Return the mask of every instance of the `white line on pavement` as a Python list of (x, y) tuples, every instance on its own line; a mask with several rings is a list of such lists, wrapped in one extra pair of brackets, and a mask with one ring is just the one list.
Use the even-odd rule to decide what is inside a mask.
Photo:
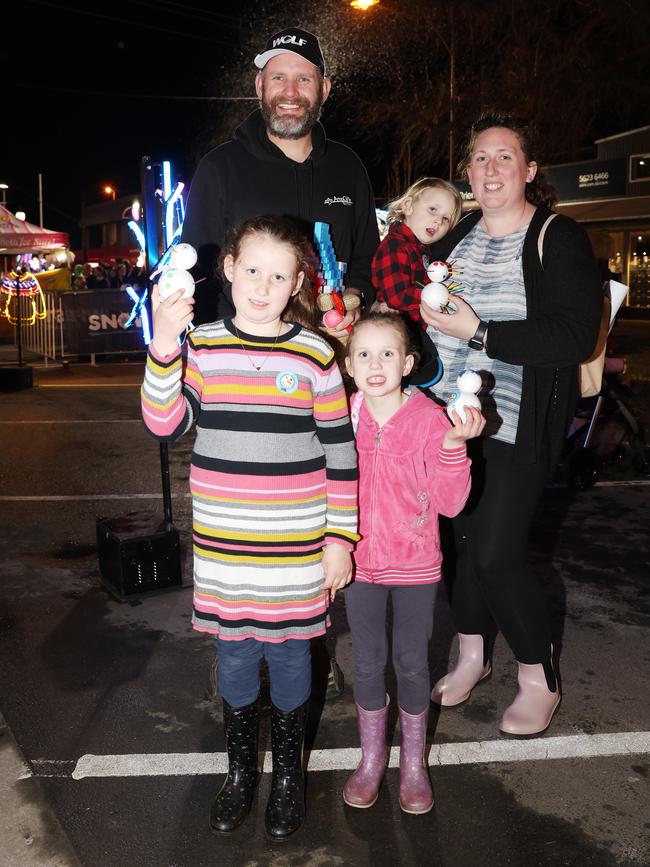
[(614, 487), (636, 485), (646, 486), (650, 484), (650, 479), (638, 479), (634, 480), (622, 480), (600, 481), (595, 482), (595, 487)]
[[(650, 732), (622, 732), (596, 735), (563, 736), (525, 740), (505, 740), (435, 744), (430, 747), (429, 766), (493, 763), (641, 754), (650, 752)], [(227, 757), (225, 753), (171, 753), (173, 754), (84, 755), (77, 762), (71, 777), (77, 780), (92, 777), (124, 777), (222, 774), (227, 772)], [(307, 768), (312, 771), (354, 770), (360, 761), (360, 750), (355, 748), (314, 750), (308, 755)], [(389, 767), (399, 767), (399, 748), (392, 747)], [(264, 759), (264, 773), (271, 771), (271, 756), (267, 753)]]
[(101, 424), (124, 423), (137, 423), (142, 424), (142, 419), (138, 418), (136, 419), (68, 419), (46, 420), (4, 420), (0, 421), (1, 425), (33, 425), (44, 424), (48, 425), (61, 424)]
[[(162, 493), (148, 493), (138, 494), (135, 493), (131, 494), (107, 494), (73, 495), (31, 496), (0, 496), (0, 501), (49, 502), (78, 501), (121, 500), (144, 499), (162, 499)], [(190, 492), (179, 494), (172, 494), (172, 499), (192, 497)]]
[[(41, 496), (28, 495), (22, 496), (0, 495), (0, 502), (6, 501), (17, 502), (45, 502), (111, 500), (154, 499), (162, 499), (162, 493), (134, 493), (130, 494), (101, 494), (79, 495), (63, 495)], [(619, 481), (597, 482), (595, 487), (636, 486), (645, 486), (650, 485), (650, 480), (631, 480), (627, 481)], [(190, 498), (192, 493), (186, 492), (178, 494), (172, 494), (172, 498)]]
[(85, 383), (46, 383), (41, 380), (38, 384), (38, 388), (98, 388), (107, 387), (105, 388), (121, 387), (140, 388), (142, 383), (140, 382), (114, 382), (102, 383), (89, 381)]

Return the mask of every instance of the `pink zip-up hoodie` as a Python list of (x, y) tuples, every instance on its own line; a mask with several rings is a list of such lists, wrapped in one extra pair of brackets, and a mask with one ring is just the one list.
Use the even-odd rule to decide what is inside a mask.
[(355, 549), (355, 581), (402, 586), (432, 583), (440, 581), (442, 560), (438, 520), (439, 513), (452, 518), (461, 511), (469, 495), (471, 462), (464, 446), (451, 450), (441, 448), (443, 437), (450, 424), (444, 410), (418, 390), (412, 389), (410, 397), (380, 429), (358, 394), (352, 396), (353, 420), (358, 420), (357, 445), (359, 460), (359, 531), (362, 536)]

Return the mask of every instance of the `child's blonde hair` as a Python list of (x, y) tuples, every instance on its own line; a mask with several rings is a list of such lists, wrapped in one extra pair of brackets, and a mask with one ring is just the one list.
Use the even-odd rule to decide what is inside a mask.
[(458, 191), (454, 185), (440, 178), (424, 177), (415, 182), (400, 196), (387, 204), (388, 215), (386, 220), (390, 224), (404, 220), (405, 216), (404, 209), (408, 200), (417, 200), (422, 193), (429, 189), (443, 189), (450, 193), (454, 200), (454, 210), (450, 220), (449, 229), (453, 228), (460, 218), (462, 206), (462, 200)]

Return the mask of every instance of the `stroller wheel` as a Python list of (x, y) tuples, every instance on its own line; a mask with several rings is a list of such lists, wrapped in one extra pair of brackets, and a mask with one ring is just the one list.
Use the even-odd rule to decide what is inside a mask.
[(650, 475), (650, 447), (643, 446), (634, 450), (633, 467), (637, 475), (646, 476)]
[(594, 484), (598, 476), (598, 466), (596, 457), (594, 453), (588, 449), (582, 449), (577, 450), (571, 454), (567, 462), (566, 471), (566, 479), (568, 486), (576, 490), (586, 490)]

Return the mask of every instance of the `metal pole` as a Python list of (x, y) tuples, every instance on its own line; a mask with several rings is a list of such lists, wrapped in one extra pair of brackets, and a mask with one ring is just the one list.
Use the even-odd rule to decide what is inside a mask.
[(38, 175), (39, 207), (39, 226), (44, 227), (43, 208), (43, 192), (42, 175), (40, 172)]
[[(160, 172), (160, 164), (152, 161), (151, 157), (146, 156), (141, 159), (141, 190), (143, 206), (142, 211), (146, 249), (146, 257), (145, 268), (147, 280), (160, 255), (160, 241), (157, 218), (157, 211), (158, 203), (155, 195), (157, 176)], [(172, 515), (171, 490), (170, 484), (168, 446), (166, 442), (159, 443), (160, 452), (161, 474), (165, 522), (171, 524), (173, 520)]]
[(19, 368), (23, 366), (22, 351), (22, 336), (21, 323), (22, 317), (20, 285), (20, 275), (18, 272), (17, 277), (17, 284), (16, 288), (17, 294), (17, 310), (18, 314), (17, 319), (17, 332), (18, 364)]
[(169, 524), (173, 523), (172, 511), (170, 478), (169, 467), (168, 444), (165, 442), (160, 442), (160, 456), (163, 498), (164, 511), (165, 521)]
[(596, 404), (583, 445), (583, 448), (587, 449), (590, 445), (595, 426), (598, 419), (603, 402), (604, 399), (602, 395), (599, 395)]

